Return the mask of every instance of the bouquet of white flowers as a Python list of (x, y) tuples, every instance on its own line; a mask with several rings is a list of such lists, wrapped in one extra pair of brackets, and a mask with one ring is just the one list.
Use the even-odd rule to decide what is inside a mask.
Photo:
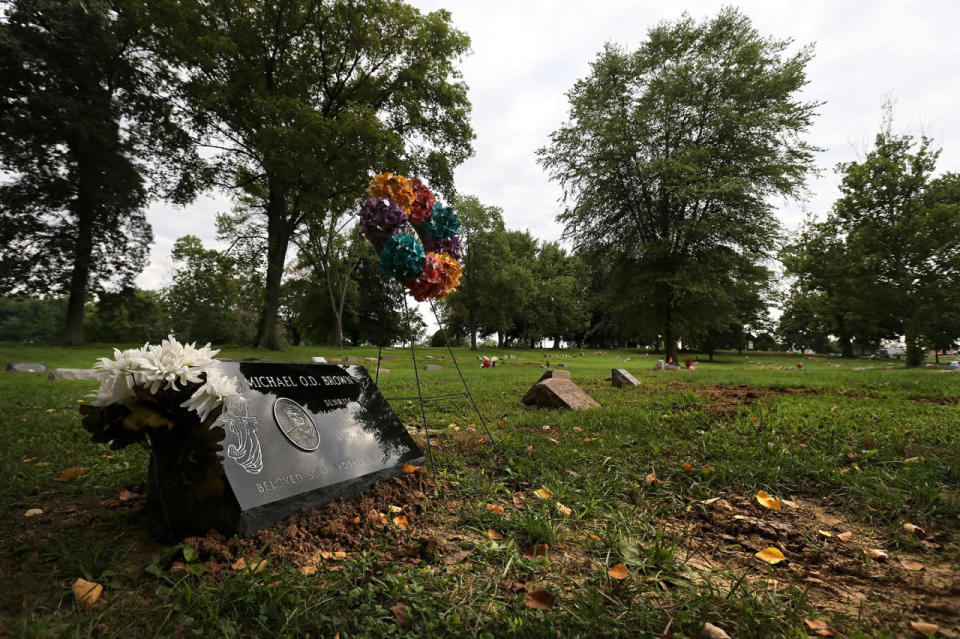
[(224, 489), (222, 465), (218, 454), (224, 434), (223, 428), (213, 427), (225, 403), (239, 394), (236, 380), (223, 375), (210, 345), (198, 348), (193, 344), (182, 344), (171, 336), (159, 345), (145, 344), (142, 348), (122, 351), (115, 349), (113, 358), (100, 358), (96, 364), (100, 384), (92, 404), (81, 406), (84, 428), (92, 433), (94, 442), (110, 444), (115, 450), (136, 442), (149, 443), (151, 456), (147, 496), (148, 512), (164, 537), (174, 533), (177, 527), (170, 517), (187, 506), (186, 502), (221, 497)]

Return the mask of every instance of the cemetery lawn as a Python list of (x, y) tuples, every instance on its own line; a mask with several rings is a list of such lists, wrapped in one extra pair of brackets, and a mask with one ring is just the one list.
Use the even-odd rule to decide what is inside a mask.
[[(389, 522), (352, 529), (335, 520), (324, 524), (334, 532), (306, 531), (293, 521), (267, 534), (267, 546), (209, 538), (170, 546), (150, 540), (139, 512), (147, 455), (140, 448), (115, 451), (90, 442), (76, 409), (95, 382), (48, 380), (46, 373), (0, 373), (0, 471), (0, 635), (101, 637), (242, 636), (380, 637), (385, 635), (519, 637), (700, 637), (707, 622), (735, 637), (818, 636), (879, 637), (960, 635), (960, 375), (932, 367), (906, 371), (899, 362), (726, 353), (692, 371), (652, 372), (657, 357), (627, 350), (577, 357), (575, 352), (506, 350), (518, 357), (495, 369), (480, 369), (471, 351), (454, 349), (497, 443), (490, 445), (465, 399), (428, 406), (437, 475), (434, 484), (423, 470), (403, 479), (426, 494), (410, 506), (407, 529), (392, 521), (388, 502), (378, 502)], [(541, 374), (544, 359), (567, 364), (573, 380), (603, 406), (589, 411), (524, 411), (519, 400)], [(89, 367), (108, 347), (65, 348), (0, 344), (0, 362), (41, 361), (52, 367)], [(416, 394), (409, 350), (393, 349), (380, 385), (387, 397)], [(364, 357), (376, 356), (376, 349), (294, 348), (277, 354), (227, 347), (221, 355), (307, 362), (312, 355)], [(440, 371), (420, 372), (426, 395), (460, 391), (460, 381), (447, 356)], [(78, 604), (71, 589), (78, 576), (106, 587), (92, 606)], [(613, 388), (607, 379), (613, 367), (627, 368), (640, 382), (640, 388)], [(417, 405), (399, 400), (393, 406), (405, 423), (419, 424)], [(318, 544), (313, 554), (282, 552), (296, 538)], [(755, 555), (771, 547), (785, 558), (770, 564)], [(418, 349), (418, 357), (448, 355), (444, 349)], [(61, 482), (61, 473), (73, 467), (81, 474)], [(349, 503), (337, 507), (345, 519), (354, 514)]]

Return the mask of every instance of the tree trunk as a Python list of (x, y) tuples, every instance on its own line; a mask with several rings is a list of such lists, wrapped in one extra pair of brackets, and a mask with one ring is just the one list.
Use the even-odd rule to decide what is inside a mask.
[(265, 298), (255, 345), (259, 349), (280, 350), (278, 337), (278, 314), (280, 303), (280, 290), (284, 265), (289, 239), (289, 230), (287, 226), (286, 204), (283, 194), (274, 187), (270, 187), (267, 210), (268, 218), (268, 261), (265, 288)]
[(668, 289), (664, 301), (665, 311), (664, 332), (663, 336), (664, 344), (664, 355), (668, 363), (676, 363), (678, 355), (677, 343), (673, 331), (672, 310), (672, 291)]
[(712, 348), (708, 351), (709, 360), (707, 361), (712, 362), (714, 361), (714, 351)]
[(841, 357), (846, 358), (854, 358), (853, 346), (852, 344), (851, 337), (847, 334), (845, 330), (842, 330), (838, 338), (841, 348)]
[(477, 331), (471, 327), (470, 332), (470, 350), (477, 350)]
[(67, 312), (64, 330), (61, 339), (62, 344), (70, 346), (79, 346), (84, 344), (84, 312), (92, 257), (93, 231), (96, 204), (91, 181), (85, 177), (85, 172), (81, 166), (74, 212), (77, 218), (77, 234), (70, 285)]
[(924, 354), (923, 353), (921, 338), (917, 331), (913, 317), (904, 313), (903, 322), (904, 338), (906, 349), (906, 365), (909, 367), (917, 367), (922, 363)]

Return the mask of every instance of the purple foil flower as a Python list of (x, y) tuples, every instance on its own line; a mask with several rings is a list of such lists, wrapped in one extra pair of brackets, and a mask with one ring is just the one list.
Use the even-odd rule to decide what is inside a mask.
[(458, 236), (450, 237), (434, 238), (430, 237), (422, 238), (425, 250), (429, 252), (440, 252), (445, 253), (455, 260), (462, 260), (462, 246)]
[(360, 218), (359, 231), (380, 251), (385, 241), (395, 234), (408, 232), (407, 215), (401, 208), (399, 204), (390, 198), (376, 198), (365, 201), (359, 212)]

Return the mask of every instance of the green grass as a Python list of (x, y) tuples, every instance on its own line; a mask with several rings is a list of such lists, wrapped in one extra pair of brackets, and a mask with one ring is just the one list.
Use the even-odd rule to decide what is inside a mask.
[[(0, 552), (0, 633), (27, 636), (260, 636), (369, 637), (408, 633), (417, 636), (662, 636), (667, 627), (678, 635), (697, 636), (704, 622), (714, 623), (735, 637), (806, 636), (805, 617), (829, 620), (847, 636), (900, 636), (909, 621), (920, 618), (954, 628), (958, 617), (890, 605), (889, 597), (910, 584), (895, 565), (883, 567), (865, 587), (866, 599), (860, 606), (835, 606), (806, 580), (822, 557), (835, 557), (844, 549), (802, 529), (795, 540), (806, 549), (786, 567), (761, 564), (745, 549), (703, 527), (704, 499), (723, 496), (747, 516), (777, 518), (749, 501), (759, 489), (798, 500), (803, 518), (816, 506), (892, 553), (907, 553), (956, 577), (959, 564), (955, 538), (960, 532), (960, 405), (917, 400), (958, 395), (960, 376), (931, 368), (907, 370), (898, 362), (847, 361), (780, 355), (721, 355), (694, 371), (652, 372), (657, 357), (624, 351), (559, 359), (554, 351), (507, 351), (519, 357), (496, 369), (479, 369), (475, 353), (455, 348), (473, 394), (496, 439), (496, 447), (476, 444), (483, 429), (465, 399), (438, 403), (427, 407), (441, 487), (433, 497), (437, 529), (462, 532), (463, 539), (447, 543), (447, 551), (471, 550), (463, 563), (424, 562), (414, 566), (382, 559), (377, 549), (391, 540), (371, 539), (369, 551), (351, 556), (340, 569), (306, 577), (278, 561), (258, 574), (168, 570), (181, 551), (151, 541), (135, 511), (100, 504), (123, 488), (142, 490), (147, 457), (141, 449), (114, 451), (91, 443), (79, 424), (77, 407), (94, 382), (48, 380), (45, 374), (0, 374), (0, 457), (3, 548)], [(518, 403), (547, 360), (567, 363), (575, 381), (603, 406), (586, 412), (526, 411)], [(0, 343), (0, 362), (41, 361), (52, 367), (87, 367), (111, 349), (101, 345), (75, 349)], [(719, 412), (700, 388), (718, 385), (811, 390), (804, 394), (775, 394)], [(308, 362), (311, 355), (376, 357), (376, 349), (295, 348), (269, 355), (249, 348), (226, 347), (222, 356)], [(380, 386), (388, 398), (416, 394), (409, 350), (392, 349)], [(107, 585), (105, 609), (83, 610), (74, 602), (69, 585), (79, 576)], [(460, 382), (448, 358), (439, 372), (421, 372), (425, 395), (459, 392)], [(515, 582), (549, 590), (558, 600), (546, 611), (530, 609), (506, 584)], [(926, 548), (900, 529), (908, 521), (940, 533), (938, 549)], [(604, 381), (613, 366), (627, 368), (641, 381), (640, 389), (616, 389)], [(420, 408), (407, 400), (393, 404), (404, 421), (415, 422)], [(622, 561), (631, 573), (623, 582), (608, 578), (605, 569)], [(408, 607), (409, 624), (400, 629), (390, 606), (399, 601)], [(528, 546), (549, 543), (551, 557), (525, 558)], [(87, 469), (79, 479), (61, 483), (57, 477), (68, 466)], [(705, 552), (716, 562), (712, 571), (690, 569)], [(543, 486), (554, 496), (541, 501), (530, 493)], [(443, 349), (418, 349), (418, 357), (448, 354)], [(512, 507), (517, 492), (526, 495), (526, 509)], [(45, 514), (25, 520), (23, 512), (38, 506)], [(491, 502), (505, 506), (504, 517), (486, 509)], [(495, 541), (482, 535), (490, 527), (504, 536)], [(573, 510), (568, 518), (557, 512), (557, 501)], [(659, 484), (644, 480), (655, 471)]]

